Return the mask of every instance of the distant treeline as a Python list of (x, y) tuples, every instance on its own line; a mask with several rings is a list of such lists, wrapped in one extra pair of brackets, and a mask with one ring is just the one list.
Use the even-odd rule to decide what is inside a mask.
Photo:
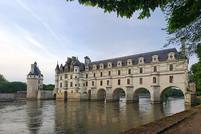
[[(1, 73), (0, 75), (0, 93), (16, 93), (18, 91), (26, 91), (27, 87), (26, 83), (22, 82), (11, 82), (7, 81), (3, 75)], [(43, 90), (52, 90), (54, 89), (54, 85), (52, 84), (45, 85), (44, 83), (43, 88)]]

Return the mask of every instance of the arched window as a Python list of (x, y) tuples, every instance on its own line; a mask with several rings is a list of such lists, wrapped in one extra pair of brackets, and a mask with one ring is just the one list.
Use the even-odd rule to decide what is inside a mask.
[(138, 60), (138, 64), (143, 64), (144, 62), (144, 57), (140, 57)]
[(110, 62), (108, 62), (107, 66), (109, 67), (107, 68), (112, 68), (112, 63)]
[(174, 52), (170, 52), (168, 55), (168, 60), (174, 60), (175, 58), (175, 53)]
[(156, 83), (156, 77), (153, 77), (153, 83)]

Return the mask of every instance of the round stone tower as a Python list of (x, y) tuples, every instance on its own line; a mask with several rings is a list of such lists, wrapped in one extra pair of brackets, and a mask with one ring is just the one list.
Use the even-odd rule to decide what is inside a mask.
[(31, 70), (27, 76), (27, 99), (37, 99), (38, 94), (38, 90), (42, 89), (43, 87), (43, 76), (40, 71), (38, 67), (36, 62), (33, 64), (31, 64)]

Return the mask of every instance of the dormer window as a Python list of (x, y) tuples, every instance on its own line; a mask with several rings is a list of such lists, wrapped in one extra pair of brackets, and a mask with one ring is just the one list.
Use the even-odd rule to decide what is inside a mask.
[(158, 62), (158, 55), (153, 55), (152, 58), (152, 62)]
[(132, 59), (128, 59), (127, 61), (127, 65), (132, 65)]
[(122, 61), (118, 61), (117, 63), (117, 67), (121, 67), (122, 65)]
[(174, 52), (170, 52), (168, 55), (168, 60), (175, 60), (175, 53)]
[(112, 67), (112, 63), (110, 61), (108, 64), (108, 68), (111, 68)]
[(96, 70), (97, 68), (97, 66), (95, 65), (93, 65), (93, 70)]
[(100, 69), (104, 69), (104, 64), (101, 63), (100, 65)]
[(144, 57), (140, 57), (138, 60), (139, 65), (140, 64), (144, 64)]

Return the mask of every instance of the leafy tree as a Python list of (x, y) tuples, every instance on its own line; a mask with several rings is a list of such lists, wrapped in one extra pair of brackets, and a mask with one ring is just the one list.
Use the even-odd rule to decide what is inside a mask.
[(54, 86), (55, 87), (53, 84), (49, 84), (47, 85), (43, 84), (43, 90), (54, 90)]
[(201, 94), (201, 45), (198, 45), (196, 51), (196, 53), (199, 59), (199, 62), (195, 64), (192, 65), (191, 70), (190, 80), (196, 83), (196, 86), (197, 92), (200, 96)]
[(1, 73), (0, 75), (0, 82), (7, 82), (7, 81), (3, 75)]
[[(180, 39), (183, 38), (186, 40), (186, 44), (188, 44), (188, 49), (189, 47), (190, 52), (194, 52), (196, 46), (201, 43), (201, 4), (201, 0), (78, 0), (80, 4), (87, 5), (104, 9), (105, 12), (116, 12), (118, 16), (130, 18), (136, 11), (140, 11), (138, 19), (142, 19), (146, 17), (150, 17), (152, 12), (157, 8), (160, 8), (165, 14), (167, 18), (167, 25), (166, 30), (170, 35), (168, 42), (165, 46), (171, 44), (179, 44), (180, 46)], [(66, 0), (69, 1), (75, 1), (73, 0)]]
[[(1, 73), (0, 76), (0, 93), (16, 93), (18, 91), (25, 91), (27, 90), (27, 86), (26, 83), (22, 82), (11, 82), (7, 81), (3, 75)], [(43, 90), (54, 90), (54, 85), (52, 84), (45, 85), (44, 83), (43, 88)]]

